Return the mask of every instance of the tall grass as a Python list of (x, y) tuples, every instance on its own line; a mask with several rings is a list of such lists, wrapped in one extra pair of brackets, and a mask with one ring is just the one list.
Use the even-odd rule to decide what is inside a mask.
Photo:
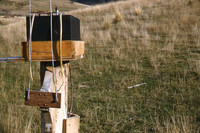
[[(194, 1), (190, 7), (187, 0), (173, 0), (169, 1), (161, 0), (144, 0), (140, 1), (134, 0), (130, 0), (91, 7), (74, 11), (69, 13), (79, 17), (81, 21), (81, 37), (86, 43), (86, 55), (84, 59), (71, 62), (75, 84), (75, 100), (73, 112), (81, 116), (81, 132), (98, 133), (116, 132), (125, 133), (150, 132), (187, 133), (198, 133), (200, 125), (200, 88), (199, 84), (200, 74), (199, 38), (200, 28), (200, 11), (200, 1)], [(35, 108), (23, 106), (23, 92), (27, 85), (28, 68), (27, 64), (21, 63), (0, 64), (0, 77), (1, 81), (0, 104), (0, 132), (38, 132), (40, 128), (40, 124), (39, 111)], [(35, 78), (33, 88), (39, 88), (39, 64), (35, 63), (33, 69)], [(2, 51), (9, 48), (6, 44), (1, 42), (1, 55), (13, 54), (8, 51)], [(123, 17), (116, 23), (112, 22), (118, 14)], [(136, 7), (140, 7), (141, 11), (138, 15), (136, 12)], [(130, 87), (141, 83), (147, 83), (137, 87)], [(1, 34), (0, 39), (4, 37)], [(18, 110), (13, 112), (12, 110)]]
[[(39, 132), (40, 128), (40, 114), (38, 109), (32, 107), (28, 107), (24, 105), (24, 98), (25, 90), (27, 90), (28, 84), (28, 63), (0, 63), (0, 85), (1, 83), (0, 92), (0, 133), (22, 133)], [(0, 28), (0, 37), (1, 41), (0, 46), (0, 51), (1, 49), (0, 56), (2, 57), (17, 56), (21, 56), (21, 42), (26, 40), (25, 33), (25, 18), (17, 17), (1, 17), (0, 19), (1, 23)], [(39, 89), (40, 84), (39, 73), (39, 64), (33, 63), (34, 73), (34, 81), (32, 86), (35, 90)]]
[[(0, 15), (9, 16), (28, 15), (28, 11), (29, 7), (28, 8), (29, 2), (26, 0), (1, 0), (0, 5), (0, 11), (1, 9)], [(77, 9), (87, 7), (87, 5), (85, 5), (78, 3), (72, 3), (68, 0), (61, 0), (57, 1), (52, 1), (52, 7), (54, 10), (57, 5), (59, 11), (63, 12), (64, 11), (68, 11)], [(49, 12), (49, 0), (35, 0), (31, 2), (32, 12)]]
[[(192, 7), (188, 6), (186, 0), (170, 1), (146, 1), (137, 1), (131, 0), (92, 7), (71, 12), (71, 14), (80, 17), (82, 24), (82, 39), (86, 41), (86, 55), (85, 59), (73, 63), (76, 84), (81, 84), (91, 86), (87, 88), (76, 89), (76, 112), (81, 115), (82, 121), (81, 132), (124, 132), (167, 132), (172, 133), (176, 132), (180, 133), (185, 132), (199, 132), (199, 88), (199, 56), (199, 42), (200, 18), (195, 16), (199, 16), (200, 2), (196, 0)], [(117, 23), (112, 23), (117, 11), (124, 17)], [(127, 87), (146, 82), (145, 85), (131, 89)]]

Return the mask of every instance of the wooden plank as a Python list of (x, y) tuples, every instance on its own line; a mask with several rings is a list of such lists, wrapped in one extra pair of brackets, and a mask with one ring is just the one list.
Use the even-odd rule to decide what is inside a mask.
[(76, 115), (73, 116), (63, 120), (63, 133), (79, 133), (80, 123), (80, 116)]
[(30, 99), (28, 99), (28, 91), (26, 91), (25, 98), (25, 105), (34, 106), (42, 107), (53, 108), (60, 108), (61, 102), (60, 103), (61, 99), (61, 95), (62, 94), (58, 93), (58, 100), (57, 102), (55, 98), (56, 94), (57, 93), (48, 92), (34, 91), (30, 91)]
[[(79, 59), (83, 58), (85, 49), (84, 45), (84, 41), (62, 41), (62, 57), (63, 61), (66, 61)], [(51, 61), (52, 57), (51, 48), (51, 42), (49, 41), (33, 41), (32, 44), (32, 49), (31, 60), (34, 61)], [(53, 46), (54, 52), (54, 59), (55, 61), (59, 61), (60, 59), (60, 43), (59, 41), (55, 41), (53, 42), (54, 48)], [(29, 42), (23, 42), (22, 45), (22, 56), (27, 60), (29, 60)]]

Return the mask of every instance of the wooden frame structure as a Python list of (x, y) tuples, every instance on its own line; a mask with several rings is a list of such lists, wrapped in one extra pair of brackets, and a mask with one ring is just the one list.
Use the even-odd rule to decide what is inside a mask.
[[(28, 98), (28, 93), (26, 90), (25, 97), (25, 105), (32, 106), (40, 107), (41, 111), (41, 133), (79, 133), (80, 123), (80, 117), (77, 115), (68, 116), (68, 88), (69, 66), (69, 61), (74, 60), (80, 59), (84, 57), (85, 46), (83, 41), (63, 41), (62, 50), (63, 53), (62, 58), (64, 62), (63, 66), (64, 70), (64, 78), (61, 69), (59, 59), (60, 61), (59, 41), (53, 43), (55, 48), (54, 52), (55, 70), (55, 77), (57, 80), (56, 85), (59, 86), (58, 97), (58, 101), (55, 100), (55, 82), (53, 82), (53, 74), (52, 70), (53, 70), (51, 61), (50, 46), (49, 41), (38, 41), (40, 42), (34, 41), (36, 42), (32, 42), (32, 47), (33, 49), (31, 61), (36, 61), (41, 62), (40, 65), (41, 89), (38, 91), (30, 91), (30, 98)], [(22, 62), (29, 61), (29, 46), (27, 42), (23, 42), (21, 46), (22, 52), (22, 56), (17, 57), (1, 58), (0, 62)]]
[[(69, 61), (73, 60), (82, 59), (84, 56), (85, 48), (84, 41), (80, 41), (80, 27), (80, 23), (78, 19), (72, 16), (65, 16), (65, 19), (61, 19), (60, 22), (68, 20), (71, 25), (64, 25), (64, 29), (61, 23), (60, 26), (60, 41), (57, 40), (52, 42), (45, 37), (49, 35), (49, 26), (45, 26), (47, 29), (42, 29), (46, 23), (43, 22), (44, 18), (41, 19), (41, 21), (35, 22), (42, 27), (38, 28), (36, 24), (36, 30), (33, 29), (34, 37), (35, 40), (31, 42), (31, 49), (29, 42), (22, 42), (21, 47), (22, 55), (17, 57), (0, 58), (0, 62), (23, 62), (27, 61), (40, 62), (40, 71), (41, 85), (41, 89), (37, 91), (29, 91), (31, 90), (25, 92), (25, 105), (32, 106), (40, 107), (41, 113), (41, 133), (78, 133), (80, 125), (80, 117), (77, 115), (68, 115), (68, 88), (69, 66)], [(63, 32), (65, 39), (67, 35), (71, 36), (71, 39), (75, 38), (79, 38), (78, 40), (66, 40), (62, 40)], [(43, 40), (38, 41), (37, 39), (40, 38), (38, 29), (46, 33), (46, 34), (41, 34)], [(60, 65), (60, 61), (63, 61), (62, 68)], [(58, 29), (59, 27), (57, 25), (53, 27)], [(27, 40), (29, 40), (29, 36), (27, 33)], [(46, 18), (49, 22), (49, 16)], [(40, 18), (38, 15), (37, 19), (39, 20)], [(58, 19), (58, 15), (54, 17)], [(68, 34), (67, 30), (71, 31)], [(56, 64), (52, 66), (53, 62)], [(39, 23), (44, 24), (41, 26)], [(51, 50), (53, 46), (53, 52)], [(27, 30), (29, 30), (30, 26)], [(57, 33), (57, 31), (53, 33)], [(69, 26), (74, 25), (71, 27)], [(30, 68), (31, 71), (31, 65)]]

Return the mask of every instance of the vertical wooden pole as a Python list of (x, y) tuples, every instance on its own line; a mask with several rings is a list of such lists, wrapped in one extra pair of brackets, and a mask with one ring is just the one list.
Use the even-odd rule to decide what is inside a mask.
[(42, 91), (56, 92), (55, 91), (55, 85), (57, 86), (58, 92), (59, 93), (61, 93), (61, 108), (58, 109), (54, 108), (41, 108), (42, 113), (41, 116), (41, 132), (44, 133), (63, 133), (62, 128), (63, 130), (63, 120), (66, 119), (67, 119), (67, 102), (68, 84), (68, 79), (69, 67), (68, 62), (65, 62), (64, 66), (63, 64), (64, 73), (64, 77), (63, 77), (61, 68), (59, 67), (60, 63), (59, 62), (55, 62), (55, 76), (56, 80), (54, 83), (53, 78), (53, 69), (50, 62), (41, 62), (41, 67), (40, 71), (41, 81), (43, 84), (41, 90)]

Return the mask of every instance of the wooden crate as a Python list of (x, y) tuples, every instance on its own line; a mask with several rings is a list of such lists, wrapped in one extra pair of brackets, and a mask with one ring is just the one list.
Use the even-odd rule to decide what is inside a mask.
[[(84, 57), (84, 53), (85, 49), (84, 45), (84, 41), (62, 41), (62, 60), (65, 61), (80, 59)], [(50, 61), (52, 60), (51, 45), (51, 41), (33, 41), (32, 44), (32, 49), (31, 60), (34, 61)], [(54, 61), (59, 61), (60, 59), (60, 42), (58, 41), (54, 41), (53, 44)], [(30, 60), (29, 53), (29, 42), (23, 42), (22, 45), (22, 55), (25, 60), (28, 61)]]
[(25, 94), (25, 105), (32, 106), (42, 107), (53, 108), (60, 108), (61, 104), (61, 95), (59, 92), (57, 95), (58, 101), (56, 101), (56, 93), (48, 92), (34, 91), (30, 91), (30, 97), (28, 100), (28, 91), (26, 91)]
[(63, 120), (63, 133), (79, 133), (80, 123), (80, 116), (76, 115), (74, 115), (68, 118)]

